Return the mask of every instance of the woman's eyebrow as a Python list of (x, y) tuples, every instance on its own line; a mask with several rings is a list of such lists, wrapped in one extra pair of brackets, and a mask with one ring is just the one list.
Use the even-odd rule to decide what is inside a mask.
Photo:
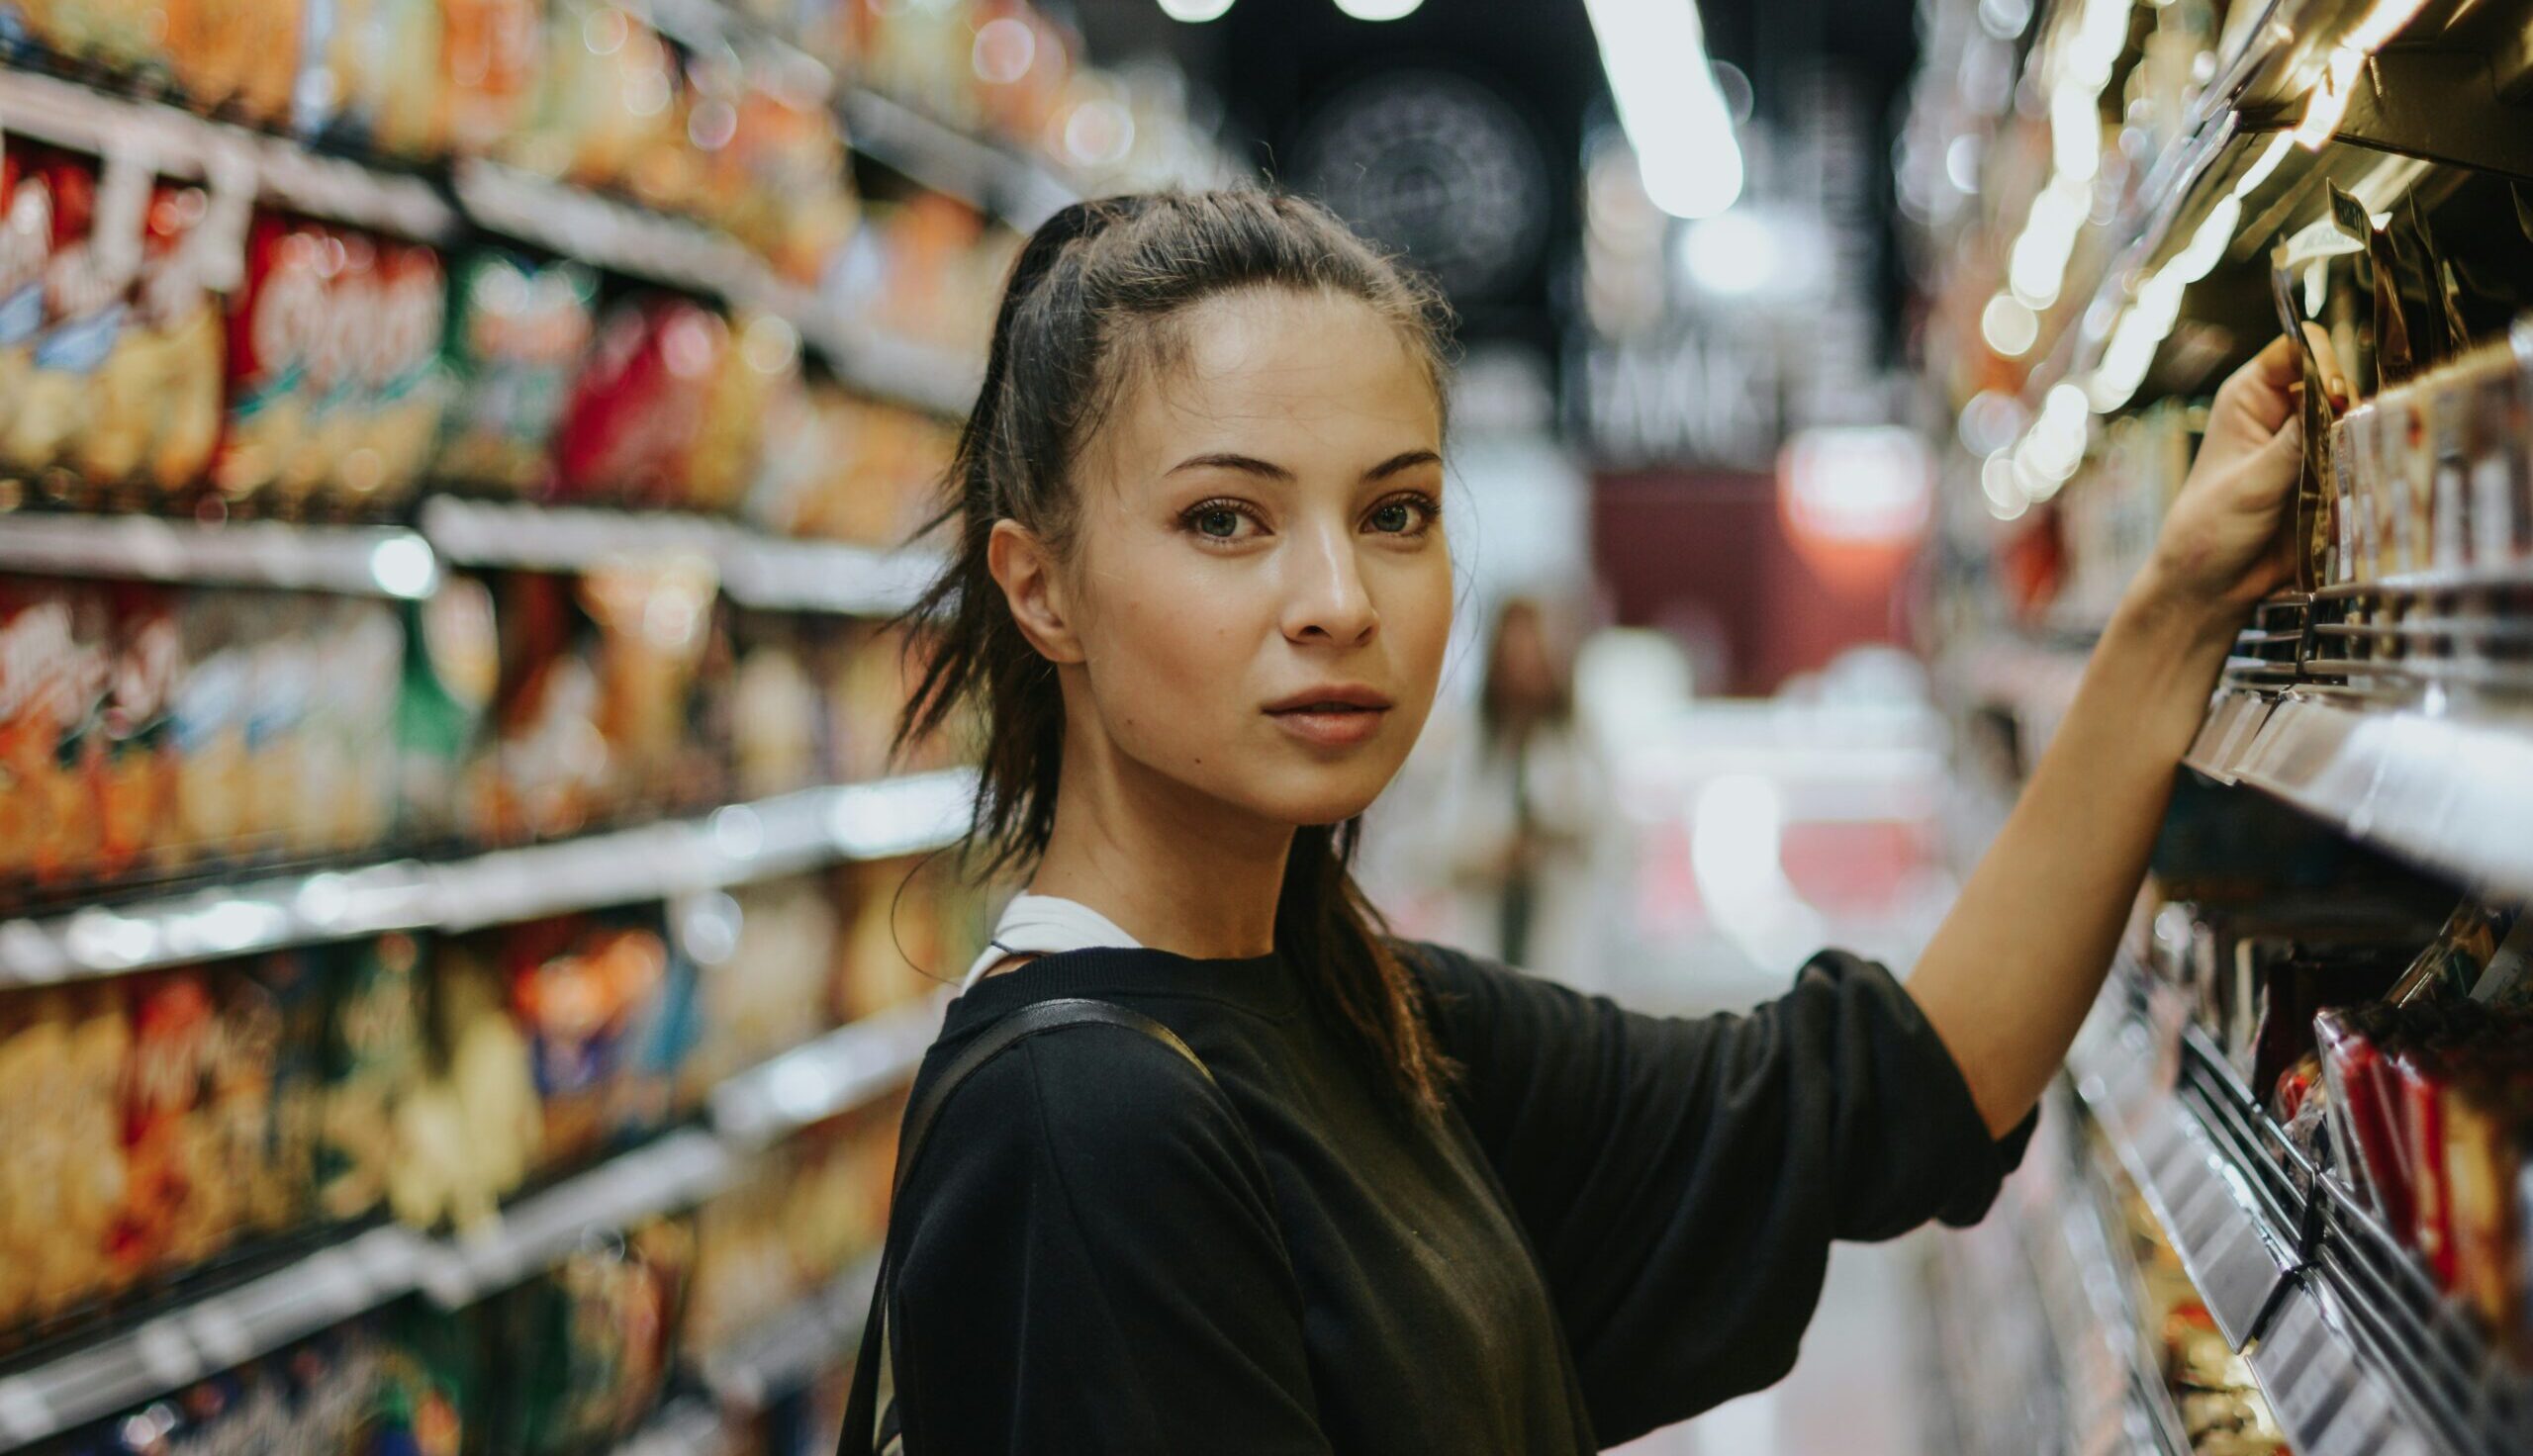
[(1377, 481), (1418, 466), (1441, 463), (1441, 456), (1434, 450), (1421, 448), (1401, 453), (1372, 468), (1364, 476), (1365, 481)]
[(1187, 457), (1166, 473), (1172, 475), (1194, 469), (1215, 468), (1244, 472), (1282, 482), (1292, 482), (1295, 478), (1291, 471), (1272, 463), (1237, 453), (1217, 452)]

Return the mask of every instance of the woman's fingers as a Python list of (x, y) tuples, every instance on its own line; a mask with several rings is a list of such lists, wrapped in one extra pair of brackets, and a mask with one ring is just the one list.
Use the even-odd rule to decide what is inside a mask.
[(2344, 410), (2352, 400), (2351, 389), (2327, 331), (2317, 322), (2307, 320), (2301, 324), (2335, 408)]

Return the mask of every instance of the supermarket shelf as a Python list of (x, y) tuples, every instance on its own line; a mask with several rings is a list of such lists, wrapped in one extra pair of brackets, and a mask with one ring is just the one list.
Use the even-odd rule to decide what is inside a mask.
[(2253, 786), (2367, 842), (2464, 881), (2478, 890), (2513, 898), (2533, 897), (2533, 838), (2523, 828), (2533, 821), (2533, 726), (2519, 719), (2478, 720), (2333, 701), (2299, 688), (2275, 695), (2233, 688), (2220, 697), (2187, 764), (2220, 781)]
[(943, 1006), (929, 997), (856, 1021), (718, 1085), (710, 1096), (711, 1123), (724, 1139), (741, 1148), (761, 1147), (792, 1133), (865, 1103), (910, 1077), (940, 1028)]
[(427, 542), (414, 532), (397, 528), (307, 525), (278, 522), (200, 523), (143, 516), (11, 514), (0, 517), (0, 572), (244, 586), (413, 599), (428, 596), (437, 585), (440, 570)]
[(642, 1218), (690, 1207), (729, 1184), (737, 1165), (731, 1150), (705, 1132), (687, 1130), (670, 1135), (505, 1208), (490, 1228), (426, 1244), (415, 1284), (434, 1306), (454, 1310), (515, 1284), (570, 1253), (592, 1230), (619, 1228)]
[(2113, 1025), (2092, 1027), (2069, 1057), (2069, 1069), (2083, 1098), (2109, 1135), (2126, 1171), (2147, 1199), (2220, 1330), (2237, 1351), (2250, 1342), (2297, 1259), (2292, 1232), (2284, 1235), (2264, 1217), (2256, 1196), (2201, 1123), (2174, 1097), (2157, 1069), (2168, 1061), (2157, 1054), (2153, 1037), (2144, 1023), (2122, 1018)]
[[(682, 1129), (512, 1204), (488, 1229), (437, 1240), (393, 1224), (372, 1228), (233, 1288), (210, 1294), (23, 1372), (0, 1378), (0, 1451), (40, 1441), (244, 1362), (418, 1291), (442, 1308), (458, 1308), (516, 1282), (570, 1252), (590, 1232), (694, 1205), (725, 1186), (745, 1158), (782, 1135), (813, 1122), (797, 1100), (741, 1130)], [(875, 1097), (909, 1077), (939, 1022), (940, 1004), (927, 1001), (877, 1015), (730, 1078), (711, 1094), (716, 1124), (726, 1102), (789, 1092), (829, 1117)], [(778, 1318), (700, 1362), (702, 1381), (725, 1408), (745, 1410), (806, 1382), (856, 1340), (877, 1271), (874, 1262), (858, 1266)], [(803, 1093), (801, 1082), (830, 1073), (838, 1077)]]
[(438, 864), (409, 862), (286, 876), (118, 907), (90, 907), (55, 917), (0, 922), (0, 986), (54, 983), (402, 930), (433, 928), (456, 932), (583, 909), (648, 901), (792, 873), (841, 860), (889, 858), (940, 846), (959, 834), (974, 790), (974, 773), (963, 768), (803, 792), (724, 807), (703, 818), (644, 826)]
[(741, 304), (766, 301), (777, 286), (769, 267), (739, 242), (703, 225), (638, 207), (505, 165), (476, 158), (462, 158), (451, 167), (452, 189), (465, 214), (485, 228), (618, 272), (689, 291), (712, 294)]
[(879, 1273), (879, 1256), (874, 1253), (772, 1320), (732, 1340), (727, 1347), (707, 1353), (697, 1363), (703, 1383), (723, 1410), (750, 1411), (798, 1389), (837, 1364), (858, 1346)]
[(856, 388), (949, 419), (963, 418), (973, 405), (982, 382), (984, 359), (916, 340), (863, 330), (825, 348), (841, 379)]
[(2429, 1282), (2425, 1272), (2352, 1197), (2296, 1153), (2212, 1045), (2176, 1010), (2131, 1014), (2133, 972), (2108, 992), (2068, 1059), (2070, 1078), (2157, 1215), (2227, 1340), (2245, 1353), (2297, 1451), (2307, 1456), (2500, 1456), (2533, 1448), (2533, 1395)]
[(0, 131), (96, 155), (123, 154), (143, 158), (164, 176), (250, 184), (258, 196), (289, 209), (421, 240), (441, 240), (453, 235), (459, 218), (436, 188), (422, 178), (314, 151), (300, 142), (210, 120), (162, 103), (125, 98), (51, 76), (8, 68), (0, 71)]
[(1078, 200), (1080, 194), (1045, 166), (946, 126), (891, 98), (859, 88), (848, 88), (838, 100), (851, 143), (856, 150), (934, 191), (965, 201), (979, 210), (999, 215), (1021, 231), (1033, 230), (1057, 211)]
[(0, 1449), (39, 1441), (248, 1360), (395, 1300), (414, 1289), (425, 1242), (402, 1227), (374, 1228), (243, 1285), (210, 1296), (26, 1372), (0, 1378)]
[(607, 562), (701, 554), (714, 561), (724, 592), (741, 606), (770, 610), (808, 611), (891, 617), (910, 607), (943, 564), (936, 554), (916, 548), (887, 551), (841, 543), (785, 539), (756, 532), (729, 522), (694, 515), (478, 501), (440, 496), (424, 502), (421, 530), (446, 561), (457, 565), (578, 572)]

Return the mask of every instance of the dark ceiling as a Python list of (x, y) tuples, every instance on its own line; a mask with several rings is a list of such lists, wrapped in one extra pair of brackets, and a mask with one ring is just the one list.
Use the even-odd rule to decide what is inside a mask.
[[(1577, 166), (1586, 130), (1611, 116), (1596, 46), (1581, 0), (1428, 0), (1405, 20), (1371, 24), (1347, 17), (1329, 0), (1236, 0), (1227, 16), (1192, 26), (1168, 19), (1155, 0), (1074, 0), (1070, 8), (1095, 56), (1110, 62), (1160, 50), (1173, 56), (1223, 107), (1226, 136), (1247, 142), (1247, 158), (1285, 181), (1320, 110), (1368, 77), (1399, 70), (1443, 71), (1474, 82), (1504, 100), (1540, 144), (1548, 196), (1548, 228), (1537, 266), (1487, 299), (1461, 300), (1470, 335), (1522, 338), (1555, 351), (1557, 278), (1577, 239)], [(1862, 85), (1874, 115), (1888, 117), (1917, 55), (1910, 0), (1712, 0), (1703, 10), (1711, 53), (1750, 75), (1759, 115), (1784, 122), (1781, 80), (1826, 57)]]

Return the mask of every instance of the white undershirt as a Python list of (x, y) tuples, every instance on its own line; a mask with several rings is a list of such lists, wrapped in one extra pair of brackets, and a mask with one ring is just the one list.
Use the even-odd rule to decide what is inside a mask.
[(1016, 956), (1045, 956), (1085, 949), (1140, 949), (1140, 944), (1106, 917), (1077, 901), (1062, 897), (1023, 893), (1014, 897), (1004, 910), (985, 949), (975, 961), (960, 987), (962, 994), (976, 985), (990, 968)]

